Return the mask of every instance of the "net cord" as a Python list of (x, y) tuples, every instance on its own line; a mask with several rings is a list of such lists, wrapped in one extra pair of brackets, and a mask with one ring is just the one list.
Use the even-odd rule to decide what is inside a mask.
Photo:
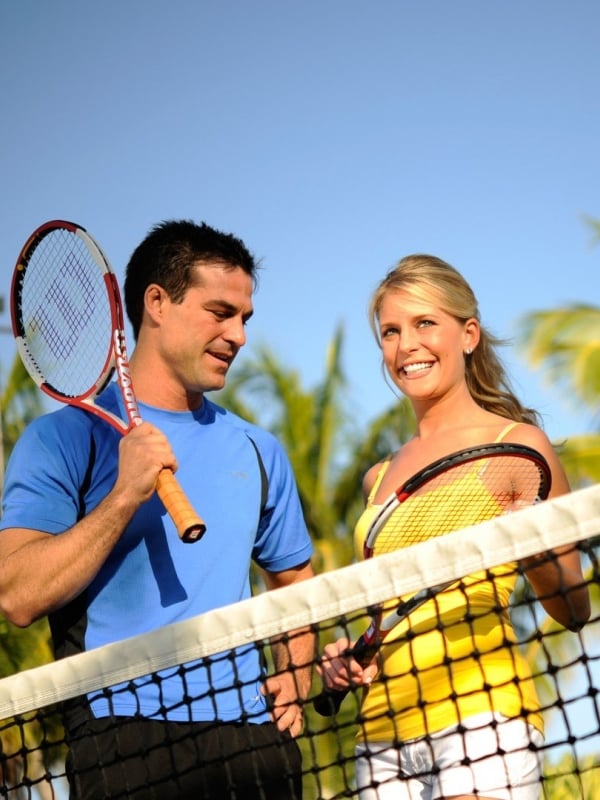
[(0, 719), (5, 719), (108, 686), (254, 642), (261, 642), (283, 633), (331, 619), (448, 581), (458, 580), (472, 573), (509, 563), (568, 544), (574, 544), (600, 534), (600, 485), (595, 485), (408, 548), (322, 574), (301, 583), (273, 590), (236, 604), (222, 607), (182, 622), (19, 673), (0, 680)]

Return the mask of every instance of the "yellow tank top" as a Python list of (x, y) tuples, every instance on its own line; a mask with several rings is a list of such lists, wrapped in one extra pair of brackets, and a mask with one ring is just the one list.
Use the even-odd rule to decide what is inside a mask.
[[(529, 667), (521, 653), (508, 616), (508, 605), (517, 577), (515, 563), (470, 575), (415, 611), (393, 631), (381, 650), (381, 673), (365, 694), (362, 705), (359, 738), (371, 741), (404, 741), (436, 732), (481, 712), (497, 712), (511, 718), (522, 716), (543, 732), (543, 725), (538, 698)], [(447, 533), (445, 521), (452, 498), (468, 484), (469, 495), (476, 498), (475, 487), (481, 492), (481, 504), (489, 507), (489, 496), (475, 471), (453, 486), (452, 491), (413, 498), (409, 503), (420, 502), (428, 522), (418, 540), (424, 540)], [(361, 558), (365, 534), (380, 507), (371, 501), (389, 464), (389, 459), (382, 466), (363, 513), (357, 523), (354, 538), (357, 555)], [(464, 526), (474, 523), (477, 502), (475, 498)], [(518, 423), (511, 423), (495, 441), (500, 441)], [(407, 545), (416, 543), (414, 537)]]

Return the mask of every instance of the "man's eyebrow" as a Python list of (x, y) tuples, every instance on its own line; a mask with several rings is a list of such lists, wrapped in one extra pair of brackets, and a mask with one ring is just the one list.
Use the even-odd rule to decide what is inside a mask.
[[(206, 302), (208, 306), (217, 306), (223, 310), (233, 315), (237, 314), (239, 311), (239, 307), (223, 299), (214, 298)], [(242, 316), (245, 320), (249, 320), (254, 314), (254, 309), (253, 309)]]

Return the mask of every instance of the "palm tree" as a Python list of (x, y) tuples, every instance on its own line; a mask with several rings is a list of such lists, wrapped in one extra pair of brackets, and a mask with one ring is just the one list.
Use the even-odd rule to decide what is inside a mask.
[(2, 495), (4, 472), (4, 465), (13, 447), (23, 430), (32, 420), (43, 412), (43, 405), (40, 393), (36, 385), (29, 375), (20, 358), (16, 356), (12, 364), (5, 386), (0, 394), (0, 499)]
[[(567, 396), (591, 410), (598, 427), (600, 423), (600, 307), (588, 304), (579, 303), (560, 308), (531, 312), (521, 317), (517, 341), (533, 367), (542, 367), (549, 382), (564, 390)], [(600, 431), (587, 434), (574, 435), (561, 445), (561, 459), (574, 486), (600, 481)], [(600, 221), (587, 217), (585, 221), (592, 230), (595, 242), (600, 242)]]
[(522, 339), (532, 365), (545, 367), (549, 381), (573, 393), (578, 400), (596, 410), (600, 410), (600, 307), (584, 304), (572, 304), (567, 307), (533, 312), (522, 318)]
[[(543, 367), (548, 381), (564, 389), (567, 396), (573, 397), (583, 405), (588, 407), (600, 424), (600, 307), (580, 304), (567, 307), (533, 312), (523, 317), (520, 322), (519, 342), (533, 367)], [(589, 433), (572, 435), (560, 445), (560, 457), (573, 486), (580, 486), (587, 482), (597, 483), (600, 479), (600, 433)]]
[[(583, 406), (589, 407), (596, 419), (600, 422), (600, 307), (581, 304), (573, 304), (563, 308), (532, 312), (521, 318), (518, 341), (533, 367), (542, 366), (550, 383), (555, 384)], [(573, 435), (560, 446), (561, 459), (574, 486), (579, 485), (587, 481), (600, 482), (600, 433)]]

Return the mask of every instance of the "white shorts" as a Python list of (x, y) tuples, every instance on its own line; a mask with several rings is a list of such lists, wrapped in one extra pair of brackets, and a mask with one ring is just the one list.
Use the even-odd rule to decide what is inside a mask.
[(458, 795), (469, 795), (500, 800), (539, 800), (541, 793), (541, 761), (539, 751), (543, 745), (543, 736), (538, 730), (521, 719), (509, 719), (501, 715), (486, 713), (467, 718), (462, 724), (466, 731), (459, 732), (458, 726), (453, 726), (433, 735), (409, 741), (395, 747), (392, 743), (381, 742), (357, 745), (356, 777), (360, 800), (437, 800)]

